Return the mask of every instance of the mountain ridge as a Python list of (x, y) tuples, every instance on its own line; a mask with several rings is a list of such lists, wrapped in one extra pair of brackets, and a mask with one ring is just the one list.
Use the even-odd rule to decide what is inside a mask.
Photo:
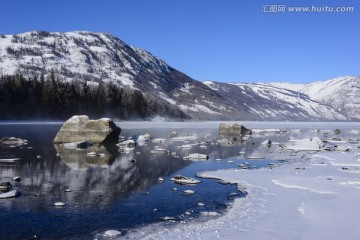
[[(316, 98), (312, 92), (299, 89), (286, 89), (279, 84), (253, 83), (219, 83), (208, 81), (204, 83), (193, 79), (187, 75), (173, 68), (159, 58), (154, 56), (148, 51), (129, 45), (108, 33), (96, 33), (87, 31), (59, 32), (35, 31), (12, 35), (0, 35), (0, 75), (8, 75), (20, 73), (25, 76), (29, 76), (44, 74), (48, 76), (52, 70), (64, 81), (85, 81), (88, 86), (97, 85), (101, 82), (114, 84), (123, 87), (141, 91), (163, 100), (195, 119), (210, 120), (282, 120), (304, 121), (321, 120), (353, 120), (360, 119), (360, 115), (353, 105), (346, 104), (345, 101), (327, 102), (325, 98)], [(355, 91), (353, 101), (356, 101), (357, 91)], [(221, 86), (218, 90), (215, 85)]]

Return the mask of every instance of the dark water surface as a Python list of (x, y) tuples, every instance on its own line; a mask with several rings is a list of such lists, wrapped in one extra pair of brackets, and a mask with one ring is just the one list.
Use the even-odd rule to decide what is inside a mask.
[[(92, 239), (95, 234), (110, 229), (116, 229), (126, 235), (126, 231), (148, 224), (161, 221), (160, 217), (168, 216), (175, 217), (176, 221), (188, 221), (205, 211), (223, 212), (232, 200), (231, 193), (238, 193), (240, 197), (243, 196), (234, 185), (219, 184), (217, 180), (201, 179), (202, 183), (195, 186), (183, 186), (174, 184), (170, 178), (178, 174), (193, 177), (200, 171), (230, 168), (237, 168), (236, 164), (249, 161), (239, 156), (239, 151), (251, 151), (251, 147), (239, 143), (231, 144), (217, 144), (218, 136), (218, 129), (212, 127), (199, 129), (191, 128), (168, 128), (164, 127), (160, 129), (148, 128), (135, 129), (130, 127), (123, 128), (121, 134), (126, 139), (134, 135), (148, 133), (153, 137), (161, 137), (169, 139), (168, 134), (175, 129), (179, 135), (198, 134), (200, 141), (207, 141), (212, 144), (205, 149), (195, 145), (191, 150), (182, 150), (177, 147), (185, 143), (167, 141), (162, 144), (150, 143), (137, 147), (129, 153), (119, 153), (116, 148), (104, 148), (105, 157), (93, 158), (86, 156), (86, 150), (60, 151), (51, 143), (60, 127), (61, 123), (34, 123), (32, 124), (0, 124), (0, 138), (12, 136), (29, 140), (29, 144), (19, 147), (0, 146), (0, 159), (9, 158), (22, 158), (18, 163), (0, 163), (0, 182), (10, 181), (14, 188), (22, 193), (19, 197), (10, 199), (0, 199), (0, 239), (30, 239), (34, 234), (40, 239)], [(183, 156), (194, 152), (205, 153), (210, 156), (209, 160), (197, 162), (183, 160)], [(156, 146), (164, 147), (177, 154), (180, 158), (175, 158), (171, 155), (161, 156), (149, 153)], [(266, 166), (270, 161), (258, 160), (250, 163), (259, 167)], [(183, 196), (182, 191), (187, 189), (195, 190), (195, 195)], [(59, 208), (53, 207), (56, 201), (65, 202), (66, 206)], [(21, 182), (12, 181), (13, 176), (21, 176)], [(158, 182), (159, 177), (165, 178), (163, 182)], [(254, 139), (258, 142), (254, 146), (265, 139)], [(128, 162), (131, 159), (136, 159), (135, 163)], [(233, 160), (234, 164), (229, 164), (227, 160)], [(183, 213), (187, 211), (191, 212), (190, 216)], [(69, 188), (71, 192), (64, 191)], [(203, 203), (204, 207), (197, 204)]]

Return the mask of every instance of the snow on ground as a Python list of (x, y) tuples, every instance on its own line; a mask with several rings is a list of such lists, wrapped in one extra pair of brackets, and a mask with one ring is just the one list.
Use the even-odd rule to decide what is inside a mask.
[(358, 200), (360, 196), (360, 172), (355, 173), (348, 170), (344, 170), (340, 167), (342, 162), (350, 163), (359, 168), (359, 162), (354, 153), (331, 153), (323, 152), (311, 156), (307, 159), (284, 164), (279, 167), (271, 169), (247, 170), (220, 170), (213, 172), (205, 172), (200, 175), (206, 177), (217, 178), (236, 183), (247, 188), (249, 195), (245, 198), (236, 199), (234, 204), (227, 214), (204, 223), (184, 224), (162, 230), (143, 238), (147, 239), (267, 239), (274, 239), (278, 240), (285, 239), (357, 239), (360, 234), (357, 221), (359, 210)]
[(239, 189), (246, 189), (248, 195), (244, 198), (237, 198), (227, 212), (219, 217), (212, 217), (207, 221), (195, 221), (191, 223), (169, 225), (165, 227), (160, 224), (154, 224), (140, 229), (126, 236), (130, 239), (237, 239), (267, 240), (309, 239), (314, 240), (319, 239), (357, 239), (360, 235), (360, 228), (358, 228), (358, 216), (360, 209), (358, 202), (360, 198), (360, 148), (353, 144), (350, 152), (333, 152), (323, 151), (315, 153), (302, 152), (306, 157), (284, 163), (274, 168), (265, 168), (254, 170), (232, 169), (203, 172), (198, 174), (203, 177), (220, 179), (237, 184)]

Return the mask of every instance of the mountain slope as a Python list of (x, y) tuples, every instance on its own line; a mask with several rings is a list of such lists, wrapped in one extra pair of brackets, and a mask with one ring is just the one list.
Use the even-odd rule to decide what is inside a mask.
[(360, 111), (359, 107), (360, 101), (360, 76), (346, 76), (344, 77), (340, 77), (324, 81), (320, 81), (308, 84), (275, 83), (269, 83), (273, 86), (296, 91), (307, 95), (311, 99), (325, 105), (329, 106), (338, 112), (345, 116), (346, 116), (347, 120), (356, 120), (360, 119)]
[(329, 107), (312, 100), (305, 94), (291, 90), (277, 87), (264, 83), (234, 83), (230, 84), (226, 83), (210, 82), (209, 81), (204, 83), (206, 84), (225, 98), (237, 104), (247, 111), (254, 115), (260, 116), (264, 119), (271, 120), (294, 120), (298, 121), (302, 120), (306, 121), (310, 119), (315, 120), (345, 120), (346, 118)]
[(345, 77), (341, 77), (321, 82), (317, 82), (307, 85), (299, 91), (308, 95), (312, 99), (324, 104), (331, 106), (332, 108), (346, 116), (349, 120), (353, 120), (360, 119), (360, 112), (359, 108), (360, 104), (360, 77), (354, 77), (349, 76)]
[[(177, 105), (185, 112), (196, 118), (221, 118), (223, 111), (233, 111), (222, 98), (205, 85), (172, 68), (160, 59), (141, 49), (129, 46), (116, 37), (106, 33), (82, 32), (84, 31), (62, 33), (56, 32), (52, 33), (41, 31), (36, 31), (13, 35), (0, 35), (0, 75), (20, 73), (26, 76), (39, 75), (43, 73), (48, 76), (52, 70), (65, 81), (87, 81), (88, 85), (97, 84), (101, 81), (114, 83), (121, 86), (140, 90), (162, 99), (173, 105)], [(210, 99), (217, 103), (216, 107), (203, 99)], [(199, 97), (196, 101), (192, 102), (195, 98)]]
[[(350, 119), (360, 119), (359, 113), (344, 100), (340, 103), (333, 97), (331, 101), (327, 101), (327, 95), (316, 96), (315, 88), (321, 85), (308, 86), (279, 83), (271, 85), (258, 83), (240, 84), (231, 84), (211, 82), (200, 82), (171, 67), (163, 61), (144, 50), (130, 46), (119, 39), (107, 33), (98, 33), (81, 31), (64, 33), (55, 32), (34, 31), (15, 35), (0, 35), (0, 75), (10, 75), (19, 73), (27, 77), (36, 75), (45, 74), (45, 79), (52, 71), (63, 81), (80, 82), (90, 86), (98, 86), (100, 82), (111, 83), (126, 88), (139, 90), (180, 110), (195, 119), (218, 120), (295, 120), (299, 121), (322, 120), (345, 120), (348, 114)], [(354, 92), (353, 102), (357, 103), (357, 92)]]

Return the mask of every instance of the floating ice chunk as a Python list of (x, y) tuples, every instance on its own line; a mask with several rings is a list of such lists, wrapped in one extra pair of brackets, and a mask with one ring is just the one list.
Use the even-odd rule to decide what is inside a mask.
[(63, 202), (56, 202), (55, 201), (54, 206), (59, 207), (61, 207), (67, 205)]
[(302, 151), (320, 151), (324, 146), (322, 140), (317, 137), (312, 137), (314, 138), (306, 139), (290, 139), (288, 143), (288, 144), (285, 145), (285, 150)]
[(191, 190), (184, 190), (183, 193), (183, 195), (191, 195), (195, 193), (195, 191)]
[(205, 160), (209, 159), (209, 156), (205, 154), (195, 153), (192, 153), (190, 154), (187, 156), (182, 158), (184, 159), (187, 160), (197, 161), (195, 160)]
[(167, 140), (164, 138), (155, 138), (151, 141), (154, 143), (163, 143)]
[(154, 154), (163, 155), (167, 155), (169, 154), (169, 150), (168, 150), (164, 148), (155, 147), (152, 151), (151, 149), (151, 153)]
[(122, 234), (120, 233), (122, 232), (115, 230), (108, 230), (104, 232), (104, 237), (108, 237), (110, 238), (115, 237)]

